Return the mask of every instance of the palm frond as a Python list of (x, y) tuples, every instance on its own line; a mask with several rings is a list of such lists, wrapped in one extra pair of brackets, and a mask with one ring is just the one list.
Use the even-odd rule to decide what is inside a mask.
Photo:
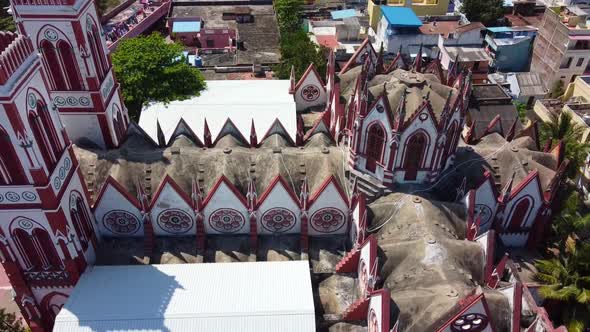
[(579, 293), (576, 298), (576, 301), (583, 304), (590, 304), (590, 289), (582, 289)]

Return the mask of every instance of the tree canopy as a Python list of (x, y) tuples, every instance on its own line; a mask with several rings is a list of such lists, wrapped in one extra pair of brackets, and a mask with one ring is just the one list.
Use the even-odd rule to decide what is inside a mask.
[(2, 8), (0, 8), (0, 31), (9, 31), (13, 32), (17, 30), (16, 29), (12, 15), (8, 13), (8, 11), (4, 9), (3, 8), (6, 8), (10, 6), (10, 4), (9, 0), (0, 0), (0, 5)]
[(486, 26), (495, 25), (498, 20), (503, 16), (504, 12), (504, 0), (464, 0), (462, 4), (461, 10), (471, 22), (480, 22)]
[(277, 16), (279, 27), (280, 32), (283, 33), (295, 32), (301, 29), (301, 13), (303, 4), (303, 0), (277, 0), (275, 3), (275, 9)]
[(175, 100), (182, 100), (199, 94), (205, 87), (204, 79), (199, 69), (190, 66), (182, 54), (183, 48), (180, 44), (167, 43), (163, 37), (156, 32), (148, 36), (142, 36), (122, 40), (112, 57), (115, 73), (122, 87), (123, 96), (131, 118), (137, 120), (142, 106), (148, 101), (169, 102)]
[(0, 331), (5, 332), (23, 332), (30, 331), (29, 329), (24, 327), (21, 323), (20, 319), (18, 319), (14, 313), (6, 312), (5, 308), (0, 308)]

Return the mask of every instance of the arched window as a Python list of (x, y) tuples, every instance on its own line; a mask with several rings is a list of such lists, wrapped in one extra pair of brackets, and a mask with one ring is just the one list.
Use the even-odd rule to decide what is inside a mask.
[(385, 132), (383, 128), (380, 124), (376, 123), (369, 127), (367, 132), (366, 149), (366, 155), (367, 159), (366, 168), (368, 171), (375, 172), (376, 168), (376, 163), (382, 161), (382, 157), (385, 140)]
[(62, 267), (61, 260), (56, 252), (55, 245), (51, 239), (47, 231), (39, 228), (35, 228), (32, 233), (34, 240), (38, 244), (39, 250), (38, 254), (44, 258), (45, 264), (45, 269), (59, 269)]
[(58, 159), (63, 151), (62, 145), (59, 139), (57, 131), (50, 114), (47, 106), (42, 101), (38, 100), (37, 103), (37, 109), (43, 125), (46, 129), (47, 134), (53, 151), (55, 155)]
[(404, 161), (405, 177), (404, 179), (410, 181), (416, 180), (418, 171), (422, 166), (423, 160), (426, 152), (427, 144), (427, 139), (424, 133), (419, 132), (410, 137), (406, 145)]
[(16, 152), (15, 149), (16, 142), (12, 142), (8, 134), (4, 129), (0, 127), (0, 185), (19, 185), (28, 183), (27, 179)]
[(67, 86), (66, 81), (62, 68), (59, 57), (53, 44), (47, 40), (43, 40), (40, 45), (43, 53), (43, 57), (52, 80), (52, 86), (54, 90), (62, 91), (68, 89)]
[(29, 112), (29, 123), (31, 127), (35, 140), (40, 151), (43, 159), (49, 171), (53, 169), (57, 160), (52, 151), (50, 145), (51, 144), (43, 127), (43, 125), (39, 116), (33, 112)]
[(88, 248), (88, 244), (91, 240), (93, 233), (90, 216), (89, 216), (84, 203), (81, 197), (77, 194), (73, 193), (70, 200), (70, 214), (74, 228), (77, 234), (84, 251)]
[(519, 200), (514, 206), (512, 210), (513, 212), (509, 221), (508, 227), (508, 231), (514, 231), (512, 232), (522, 231), (523, 225), (528, 217), (531, 206), (531, 199), (528, 197), (524, 197)]
[(43, 265), (40, 257), (37, 253), (37, 250), (32, 238), (27, 232), (21, 229), (16, 229), (13, 233), (14, 240), (18, 250), (22, 258), (23, 262), (25, 266), (23, 268), (26, 270), (41, 270)]
[(63, 40), (57, 41), (57, 45), (64, 69), (64, 70), (68, 79), (70, 90), (78, 91), (83, 89), (80, 77), (78, 71), (78, 65), (73, 52), (71, 45), (67, 42)]
[(87, 33), (87, 37), (89, 42), (92, 55), (98, 77), (101, 81), (105, 77), (108, 70), (108, 61), (104, 50), (102, 46), (102, 43), (98, 29), (95, 24), (91, 24), (90, 29)]
[(23, 269), (35, 271), (48, 270), (56, 270), (62, 268), (61, 260), (57, 253), (55, 246), (48, 232), (35, 222), (29, 219), (19, 217), (16, 221), (18, 226), (26, 229), (18, 228), (13, 229), (11, 233), (17, 249), (23, 261)]
[(120, 140), (125, 134), (125, 123), (121, 112), (117, 105), (113, 105), (112, 112), (113, 110), (113, 126), (117, 139)]

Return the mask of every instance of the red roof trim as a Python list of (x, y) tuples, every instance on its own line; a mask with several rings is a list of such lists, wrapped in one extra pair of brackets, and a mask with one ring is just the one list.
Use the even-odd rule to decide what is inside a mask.
[[(250, 142), (246, 139), (238, 128), (233, 122), (230, 118), (227, 118), (223, 126), (222, 126), (215, 139), (212, 143), (212, 145), (214, 145), (222, 138), (227, 135), (225, 135), (221, 136), (221, 134), (228, 125), (231, 124), (236, 131), (238, 132), (239, 136), (237, 139), (240, 139), (245, 145), (250, 146)], [(231, 135), (231, 133), (228, 134)]]
[[(275, 125), (275, 124), (279, 126), (281, 126), (280, 127), (284, 133), (285, 134), (280, 136), (286, 137), (290, 144), (292, 144), (294, 147), (295, 143), (294, 144), (293, 140), (284, 127), (281, 122), (277, 117), (275, 120), (268, 129), (261, 140), (259, 141), (262, 142), (269, 136), (272, 129)], [(254, 119), (251, 120), (254, 121)]]
[(541, 186), (537, 169), (531, 171), (512, 191), (509, 197), (510, 201), (512, 199), (522, 191), (529, 183), (535, 179), (537, 180), (537, 186), (540, 198), (543, 199), (543, 192)]
[(268, 197), (272, 191), (276, 186), (281, 185), (287, 192), (295, 204), (300, 207), (299, 200), (296, 195), (288, 184), (282, 176), (278, 175), (273, 178), (273, 179), (269, 185), (262, 194), (258, 200), (256, 208), (258, 209), (262, 204)]
[(115, 179), (110, 175), (109, 175), (103, 185), (92, 207), (92, 210), (95, 211), (98, 205), (101, 201), (104, 194), (109, 185), (111, 186), (127, 199), (127, 200), (139, 210), (141, 210), (141, 205), (137, 198), (133, 196)]
[(329, 112), (324, 112), (320, 118), (316, 119), (313, 126), (305, 135), (303, 139), (304, 143), (306, 141), (312, 136), (320, 132), (318, 129), (319, 125), (323, 122), (325, 125), (327, 130), (326, 134), (329, 135), (332, 140), (334, 140), (334, 138), (330, 130), (330, 123), (331, 122), (326, 119), (330, 114)]
[(223, 176), (219, 177), (209, 192), (207, 196), (203, 202), (203, 208), (205, 208), (216, 192), (223, 182), (228, 187), (234, 194), (243, 205), (246, 209), (248, 205), (245, 198), (242, 194), (228, 179), (225, 175), (221, 175)]
[(188, 138), (193, 139), (197, 141), (195, 142), (199, 147), (203, 147), (204, 146), (202, 142), (194, 132), (192, 129), (186, 122), (183, 118), (181, 118), (174, 130), (169, 141), (169, 142), (176, 138), (177, 137), (183, 133), (178, 132), (181, 125), (185, 125), (184, 126), (188, 131), (190, 136), (192, 136)]
[(349, 202), (347, 197), (343, 190), (338, 183), (335, 178), (334, 175), (330, 175), (321, 185), (311, 197), (310, 197), (308, 206), (312, 208), (313, 205), (320, 196), (329, 185), (331, 183), (333, 183), (338, 192), (346, 205), (348, 206), (348, 202)]
[(192, 207), (192, 200), (176, 182), (167, 174), (166, 174), (163, 180), (159, 185), (157, 190), (153, 196), (149, 206), (150, 210), (154, 207), (162, 192), (166, 185), (166, 184), (170, 184), (170, 185), (179, 195), (187, 204), (190, 207)]
[[(452, 317), (441, 327), (436, 330), (437, 332), (441, 332), (445, 330), (450, 324), (463, 314), (480, 301), (482, 301), (485, 313), (487, 317), (491, 317), (485, 298), (484, 293), (479, 293), (481, 294), (477, 295), (471, 300), (467, 303)], [(489, 322), (492, 332), (495, 332), (496, 330), (492, 319), (489, 319)], [(467, 300), (474, 295), (469, 295), (463, 300)]]
[(372, 45), (369, 41), (369, 38), (366, 38), (361, 44), (359, 48), (357, 50), (345, 65), (340, 72), (341, 74), (344, 73), (353, 67), (356, 62), (356, 59), (365, 48), (368, 44), (369, 45), (370, 49), (376, 57), (377, 54)]
[(311, 63), (306, 70), (303, 75), (295, 86), (294, 91), (297, 91), (301, 86), (307, 77), (311, 72), (313, 72), (325, 92), (326, 92), (326, 88), (322, 78), (321, 77), (317, 71), (314, 64), (312, 63)]

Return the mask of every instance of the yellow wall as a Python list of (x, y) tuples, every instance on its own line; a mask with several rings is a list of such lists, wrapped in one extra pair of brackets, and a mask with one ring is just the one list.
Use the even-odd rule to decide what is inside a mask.
[[(417, 16), (424, 16), (445, 15), (447, 12), (449, 4), (449, 0), (412, 0), (411, 8)], [(381, 11), (379, 5), (375, 5), (372, 0), (368, 0), (367, 11), (369, 15), (369, 22), (374, 31), (377, 31), (378, 24), (381, 18)], [(407, 0), (388, 0), (388, 5), (397, 6), (405, 6)], [(436, 4), (428, 4), (436, 2)]]

